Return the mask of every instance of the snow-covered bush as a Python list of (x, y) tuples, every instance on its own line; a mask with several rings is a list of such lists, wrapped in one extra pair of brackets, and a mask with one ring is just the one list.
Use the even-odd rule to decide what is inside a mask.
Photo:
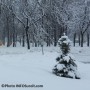
[(62, 77), (66, 77), (71, 78), (80, 79), (80, 77), (78, 75), (77, 70), (77, 66), (74, 59), (70, 54), (70, 44), (71, 42), (68, 37), (64, 34), (58, 41), (58, 43), (62, 52), (62, 54), (58, 57), (56, 59), (58, 63), (58, 64), (54, 66), (53, 73), (57, 75)]

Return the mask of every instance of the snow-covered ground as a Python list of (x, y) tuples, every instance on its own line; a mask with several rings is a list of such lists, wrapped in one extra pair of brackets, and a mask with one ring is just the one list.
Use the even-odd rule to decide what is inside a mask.
[[(19, 47), (15, 48), (11, 47), (7, 48), (8, 47), (0, 47), (0, 86), (0, 90), (90, 90), (90, 47), (86, 47), (82, 48), (78, 47), (72, 47), (71, 52), (75, 57), (75, 58), (77, 61), (78, 66), (78, 70), (81, 76), (81, 78), (80, 80), (65, 78), (59, 77), (53, 74), (52, 73), (52, 69), (56, 63), (55, 59), (59, 54), (59, 48), (57, 47), (45, 47), (44, 50), (44, 55), (42, 55), (41, 48), (33, 48), (32, 46), (31, 50), (27, 50), (26, 48)], [(19, 84), (24, 85), (22, 84), (30, 85), (34, 84), (35, 85), (43, 85), (43, 87), (36, 88), (34, 87), (2, 87), (1, 85), (3, 84), (14, 85)]]

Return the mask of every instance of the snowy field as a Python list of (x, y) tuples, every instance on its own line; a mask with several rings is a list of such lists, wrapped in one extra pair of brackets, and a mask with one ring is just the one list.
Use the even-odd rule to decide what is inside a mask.
[[(77, 61), (78, 66), (78, 70), (80, 74), (81, 78), (80, 80), (65, 78), (59, 77), (52, 74), (52, 69), (56, 63), (55, 59), (59, 54), (59, 47), (52, 47), (44, 48), (44, 55), (42, 55), (41, 48), (31, 48), (31, 50), (27, 50), (26, 48), (19, 47), (15, 48), (11, 47), (7, 48), (8, 47), (0, 47), (0, 85), (0, 90), (90, 90), (90, 47), (86, 47), (82, 48), (78, 47), (72, 47), (71, 52)], [(6, 84), (13, 85), (19, 84), (24, 85), (22, 84), (30, 85), (34, 84), (35, 85), (43, 85), (43, 87), (37, 87), (39, 88), (31, 87), (3, 87), (1, 86), (2, 84)]]

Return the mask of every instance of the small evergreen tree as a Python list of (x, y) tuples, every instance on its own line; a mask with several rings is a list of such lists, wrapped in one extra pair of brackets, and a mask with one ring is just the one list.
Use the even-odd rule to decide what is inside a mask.
[(58, 58), (57, 56), (56, 61), (59, 63), (55, 65), (53, 71), (53, 73), (57, 75), (58, 76), (70, 78), (80, 79), (80, 78), (77, 73), (77, 66), (74, 59), (73, 58), (69, 53), (70, 53), (70, 44), (71, 42), (68, 37), (64, 34), (58, 41), (58, 43), (62, 52), (62, 53)]

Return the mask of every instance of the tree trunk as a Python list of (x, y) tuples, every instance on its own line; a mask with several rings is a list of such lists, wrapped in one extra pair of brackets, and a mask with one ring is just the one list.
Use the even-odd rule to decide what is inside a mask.
[(30, 45), (28, 32), (29, 27), (28, 24), (28, 17), (27, 19), (27, 23), (26, 30), (26, 34), (27, 44), (27, 48), (30, 49)]
[(20, 38), (20, 42), (19, 40), (21, 46), (21, 36)]
[(23, 32), (22, 43), (22, 47), (25, 47), (25, 36)]
[(54, 28), (54, 46), (57, 46), (57, 42), (56, 35), (56, 30)]
[(13, 47), (16, 47), (15, 36), (13, 33)]
[[(49, 45), (49, 36), (47, 36), (47, 48)], [(49, 33), (48, 32), (48, 28), (47, 31), (48, 35)]]
[(80, 33), (78, 39), (79, 37), (79, 47), (80, 45)]
[(50, 29), (49, 32), (48, 42), (49, 48), (51, 44), (50, 35), (51, 37)]
[(14, 14), (13, 16), (13, 47), (16, 47), (16, 35), (14, 22)]
[(41, 45), (42, 49), (42, 55), (44, 55), (43, 45)]
[(9, 24), (9, 18), (7, 16), (7, 47), (11, 46), (10, 45), (10, 35)]
[(81, 47), (83, 47), (83, 38), (84, 34), (82, 32), (81, 34)]
[(49, 36), (48, 37), (47, 35), (47, 47), (50, 46), (50, 42), (51, 44), (50, 39), (50, 38), (51, 35), (50, 34), (50, 32), (48, 27), (47, 32), (48, 34), (49, 35), (50, 35), (50, 36)]
[(3, 45), (5, 45), (5, 37), (6, 39), (5, 34), (5, 29), (4, 29), (2, 37), (3, 37)]
[(76, 32), (74, 35), (74, 41), (73, 42), (75, 48), (76, 36)]
[(48, 35), (47, 37), (47, 48), (49, 45), (49, 41), (48, 43), (49, 39), (48, 41)]
[(39, 46), (37, 45), (37, 41), (35, 39), (35, 47)]
[(89, 34), (87, 32), (87, 45), (89, 48)]

